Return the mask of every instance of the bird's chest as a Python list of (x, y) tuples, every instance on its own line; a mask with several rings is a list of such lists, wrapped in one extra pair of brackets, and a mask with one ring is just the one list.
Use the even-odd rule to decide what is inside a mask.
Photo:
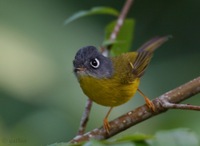
[(130, 83), (125, 84), (121, 84), (116, 78), (112, 78), (106, 79), (108, 78), (101, 79), (97, 79), (92, 77), (88, 77), (87, 76), (80, 78), (79, 83), (80, 81), (80, 85), (84, 93), (91, 99), (95, 102), (101, 105), (113, 107), (113, 106), (117, 106), (122, 104), (128, 101), (135, 93), (138, 87), (139, 83), (139, 79), (137, 79)]

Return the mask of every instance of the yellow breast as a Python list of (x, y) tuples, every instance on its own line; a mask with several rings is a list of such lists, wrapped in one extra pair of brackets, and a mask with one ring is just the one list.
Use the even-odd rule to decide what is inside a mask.
[(133, 81), (129, 83), (125, 84), (120, 83), (119, 80), (114, 77), (112, 78), (106, 79), (108, 78), (102, 79), (98, 79), (93, 77), (87, 76), (82, 76), (84, 77), (80, 77), (79, 81), (84, 93), (92, 100), (97, 103), (104, 106), (108, 106), (111, 107), (120, 105), (126, 102), (132, 98), (136, 91), (139, 85), (140, 80), (137, 78)]

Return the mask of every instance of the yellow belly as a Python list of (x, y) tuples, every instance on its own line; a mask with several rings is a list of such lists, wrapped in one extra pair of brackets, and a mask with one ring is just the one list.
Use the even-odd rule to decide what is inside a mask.
[(112, 107), (117, 106), (123, 104), (131, 99), (137, 90), (140, 82), (139, 78), (137, 78), (133, 81), (130, 83), (123, 84), (118, 82), (116, 79), (97, 79), (92, 77), (86, 76), (82, 77), (81, 77), (79, 81), (84, 93), (92, 100), (97, 103), (101, 105), (106, 106)]

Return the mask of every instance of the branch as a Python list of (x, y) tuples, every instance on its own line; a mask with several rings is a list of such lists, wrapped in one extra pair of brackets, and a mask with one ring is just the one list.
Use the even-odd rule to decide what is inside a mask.
[(123, 25), (125, 18), (133, 2), (133, 0), (127, 0), (119, 16), (116, 24), (113, 31), (110, 36), (110, 41), (112, 41), (116, 40), (116, 38), (122, 25)]
[(78, 136), (79, 135), (83, 135), (85, 131), (87, 123), (89, 119), (90, 111), (91, 111), (92, 103), (93, 103), (91, 99), (90, 101), (89, 97), (86, 103), (85, 109), (83, 113), (79, 128), (77, 135)]
[(185, 104), (176, 104), (191, 97), (196, 94), (200, 93), (200, 77), (199, 77), (190, 81), (185, 84), (178, 87), (164, 94), (157, 98), (156, 98), (152, 101), (155, 106), (156, 112), (151, 111), (146, 105), (141, 106), (117, 118), (109, 123), (110, 125), (110, 129), (109, 134), (105, 131), (103, 127), (97, 128), (81, 136), (77, 136), (69, 142), (72, 143), (77, 143), (85, 141), (87, 141), (92, 138), (93, 139), (103, 140), (113, 136), (129, 128), (130, 127), (135, 125), (154, 116), (162, 113), (167, 111), (167, 110), (172, 108), (175, 109), (179, 109), (196, 110), (200, 111), (200, 106), (197, 106)]
[[(112, 41), (116, 40), (116, 38), (120, 29), (123, 24), (125, 18), (134, 0), (126, 0), (126, 2), (119, 16), (116, 24), (113, 31), (110, 36), (110, 41)], [(78, 136), (84, 134), (86, 127), (89, 117), (90, 112), (92, 105), (92, 100), (88, 99), (86, 105), (84, 112), (83, 112), (79, 128), (77, 135)], [(101, 48), (101, 52), (105, 55), (103, 56), (108, 56), (108, 54), (109, 54), (107, 49), (103, 48)]]

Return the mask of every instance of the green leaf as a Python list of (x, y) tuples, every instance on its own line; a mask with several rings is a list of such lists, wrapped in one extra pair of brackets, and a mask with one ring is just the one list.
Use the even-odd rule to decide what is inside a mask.
[(116, 41), (106, 40), (104, 41), (103, 42), (102, 46), (108, 46), (112, 45), (116, 43), (120, 43)]
[[(123, 53), (128, 52), (129, 48), (130, 50), (131, 44), (131, 43), (133, 40), (134, 27), (135, 23), (134, 19), (125, 19), (124, 23), (121, 28), (118, 34), (116, 39), (112, 45), (111, 50), (111, 55), (116, 56), (114, 55), (119, 55)], [(105, 39), (103, 43), (103, 44), (107, 44), (104, 42), (109, 42), (109, 39), (112, 32), (114, 28), (116, 23), (118, 22), (116, 21), (114, 21), (110, 23), (106, 26), (105, 33)]]
[(117, 10), (110, 7), (95, 7), (89, 10), (86, 10), (80, 11), (72, 15), (72, 16), (65, 20), (64, 24), (66, 25), (67, 24), (77, 19), (87, 16), (98, 14), (106, 14), (116, 16), (120, 15), (119, 14), (119, 12)]
[(147, 140), (153, 137), (154, 136), (148, 135), (147, 135), (140, 133), (135, 133), (135, 134), (124, 136), (120, 138), (119, 138), (115, 141), (133, 141), (137, 142), (138, 141), (142, 141)]
[(48, 145), (46, 146), (81, 146), (85, 143), (83, 142), (77, 144), (73, 144), (65, 142), (61, 142), (63, 143), (56, 143)]
[(66, 143), (56, 143), (48, 145), (49, 146), (70, 146), (70, 144)]
[(130, 135), (124, 136), (120, 138), (113, 140), (103, 140), (97, 141), (99, 140), (92, 139), (84, 144), (83, 146), (91, 146), (95, 145), (96, 146), (122, 146), (120, 145), (127, 146), (148, 146), (145, 140), (150, 139), (148, 138), (152, 138), (152, 136), (137, 133), (137, 134)]
[(152, 139), (152, 136), (139, 133), (134, 134), (128, 135), (127, 135), (119, 138), (114, 141), (111, 143), (109, 143), (115, 146), (118, 145), (116, 146), (120, 145), (118, 146), (122, 145), (125, 146), (123, 145), (127, 146), (125, 145), (130, 146), (128, 145), (133, 146), (148, 146), (148, 143), (147, 145), (146, 140), (150, 139), (151, 137)]
[(102, 142), (104, 141), (100, 141), (93, 139), (92, 139), (88, 142), (87, 142), (82, 146), (107, 146)]
[(187, 129), (174, 129), (176, 130), (161, 131), (156, 133), (155, 138), (155, 139), (150, 140), (149, 143), (152, 146), (199, 146), (199, 142), (197, 137), (196, 134)]

